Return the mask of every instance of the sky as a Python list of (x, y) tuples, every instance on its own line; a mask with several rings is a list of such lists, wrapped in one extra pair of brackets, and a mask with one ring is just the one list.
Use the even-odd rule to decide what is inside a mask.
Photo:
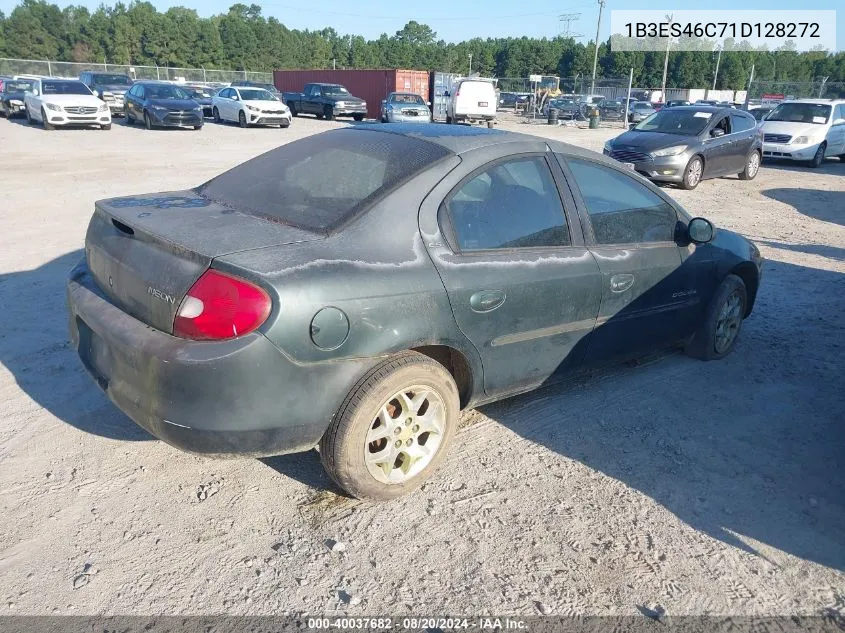
[[(393, 34), (412, 19), (431, 26), (440, 39), (452, 42), (478, 37), (518, 36), (551, 37), (562, 33), (566, 26), (558, 17), (564, 14), (581, 14), (578, 20), (570, 23), (570, 33), (584, 35), (583, 41), (594, 39), (598, 14), (598, 0), (535, 0), (521, 3), (510, 0), (428, 0), (413, 2), (367, 2), (351, 3), (347, 0), (321, 0), (318, 4), (300, 0), (256, 1), (262, 8), (264, 17), (274, 16), (290, 28), (320, 29), (329, 25), (340, 33), (359, 34), (373, 40), (383, 33)], [(655, 5), (652, 0), (606, 0), (600, 38), (604, 41), (609, 35), (609, 9), (665, 9), (668, 14), (673, 10), (692, 8), (690, 4), (676, 0)], [(791, 0), (708, 0), (705, 7), (710, 10), (731, 9), (761, 9), (760, 20), (764, 21), (764, 9), (800, 9), (801, 3)], [(226, 11), (237, 0), (151, 0), (160, 11), (176, 5), (194, 8), (203, 17)], [(845, 50), (845, 11), (838, 0), (816, 0), (804, 8), (839, 10), (837, 16), (837, 50)], [(83, 4), (94, 10), (104, 0), (78, 0), (71, 2), (50, 0), (62, 7), (68, 4)], [(0, 0), (0, 10), (7, 14), (16, 6), (17, 0)], [(105, 4), (113, 4), (113, 0), (105, 0)], [(240, 0), (249, 5), (251, 0)]]

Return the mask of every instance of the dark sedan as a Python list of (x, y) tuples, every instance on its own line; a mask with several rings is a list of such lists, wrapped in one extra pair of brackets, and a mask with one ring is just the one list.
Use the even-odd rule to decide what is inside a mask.
[(616, 162), (589, 151), (534, 136), (467, 127), (396, 124), (337, 129), (292, 142), (249, 161), (192, 190), (99, 200), (87, 231), (85, 256), (71, 272), (68, 284), (70, 336), (84, 366), (111, 400), (143, 428), (176, 447), (199, 453), (260, 456), (308, 450), (319, 444), (321, 461), (337, 484), (357, 498), (384, 499), (399, 496), (424, 482), (441, 463), (458, 426), (459, 411), (555, 382), (575, 368), (681, 343), (694, 358), (719, 359), (732, 352), (743, 321), (752, 312), (763, 262), (753, 243), (702, 218), (691, 218), (669, 195)]
[(134, 84), (126, 94), (126, 125), (133, 125), (136, 121), (142, 122), (148, 130), (158, 127), (172, 127), (201, 129), (204, 121), (203, 108), (186, 89), (176, 85), (163, 82), (141, 81)]
[(208, 118), (212, 117), (212, 99), (214, 90), (201, 86), (184, 86), (184, 88), (191, 98), (201, 106), (203, 110), (203, 116)]
[(600, 116), (602, 120), (622, 120), (625, 116), (625, 105), (622, 101), (614, 100), (603, 100), (598, 105)]
[(702, 179), (738, 174), (740, 179), (751, 180), (756, 176), (761, 162), (762, 138), (753, 115), (734, 109), (706, 106), (681, 106), (662, 110), (625, 133), (607, 142), (603, 153), (628, 165), (651, 180), (681, 184), (684, 189), (694, 189)]
[(24, 116), (25, 112), (25, 105), (24, 100), (26, 92), (32, 90), (33, 86), (33, 81), (24, 79), (19, 80), (11, 79), (5, 79), (2, 83), (2, 91), (0, 91), (0, 116), (11, 118), (15, 116)]

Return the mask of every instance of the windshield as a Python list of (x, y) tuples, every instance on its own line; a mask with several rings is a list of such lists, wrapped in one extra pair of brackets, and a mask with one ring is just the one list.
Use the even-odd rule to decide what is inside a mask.
[(663, 109), (635, 126), (634, 129), (638, 131), (651, 132), (689, 136), (698, 136), (707, 126), (711, 117), (711, 113), (694, 110)]
[(109, 85), (116, 85), (131, 86), (133, 81), (128, 76), (116, 74), (105, 75), (101, 74), (93, 76), (93, 83), (100, 86)]
[(753, 110), (750, 112), (754, 117), (755, 119), (759, 121), (766, 117), (771, 111), (771, 109), (758, 108)]
[(241, 99), (251, 101), (278, 101), (278, 99), (267, 91), (262, 89), (249, 89), (239, 88)]
[(88, 95), (92, 94), (89, 88), (83, 83), (79, 81), (42, 81), (42, 89), (44, 95), (59, 94)]
[(407, 104), (420, 105), (426, 105), (422, 98), (418, 95), (414, 94), (393, 94), (390, 99), (390, 102), (395, 103)]
[(766, 119), (766, 121), (773, 121), (796, 122), (818, 124), (826, 124), (830, 115), (832, 110), (831, 105), (807, 103), (796, 103), (783, 103), (777, 106)]
[(603, 107), (608, 108), (621, 108), (622, 106), (621, 102), (615, 101), (606, 101), (602, 102)]
[(186, 88), (185, 90), (189, 93), (192, 98), (211, 98), (210, 92), (205, 89), (201, 88)]
[(190, 94), (182, 88), (174, 85), (162, 84), (148, 84), (146, 87), (146, 98), (160, 100), (187, 100), (191, 99)]
[(401, 135), (350, 129), (344, 129), (311, 136), (282, 146), (238, 166), (208, 182), (199, 189), (200, 195), (231, 208), (309, 230), (324, 232), (345, 221), (395, 187), (450, 153), (439, 145)]
[(6, 81), (4, 87), (4, 92), (9, 93), (23, 92), (30, 91), (33, 86), (33, 82), (21, 81)]
[(349, 94), (348, 90), (344, 87), (339, 85), (324, 85), (321, 89), (322, 93), (326, 95), (339, 94), (344, 95)]
[(629, 106), (635, 109), (653, 109), (650, 103), (640, 102), (636, 102)]

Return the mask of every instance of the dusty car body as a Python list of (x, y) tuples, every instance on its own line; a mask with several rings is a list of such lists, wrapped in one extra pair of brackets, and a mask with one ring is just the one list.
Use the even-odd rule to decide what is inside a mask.
[(763, 263), (756, 248), (744, 238), (689, 216), (664, 192), (615, 162), (588, 151), (531, 136), (459, 126), (393, 125), (355, 126), (319, 134), (270, 151), (192, 190), (99, 200), (86, 235), (86, 256), (69, 275), (70, 336), (85, 367), (112, 401), (142, 427), (178, 448), (210, 454), (271, 455), (320, 447), (321, 459), (334, 480), (352, 495), (374, 499), (396, 497), (422, 483), (438, 465), (455, 430), (459, 410), (526, 391), (558, 379), (575, 367), (681, 340), (697, 358), (720, 358), (731, 351), (743, 318), (751, 313)]

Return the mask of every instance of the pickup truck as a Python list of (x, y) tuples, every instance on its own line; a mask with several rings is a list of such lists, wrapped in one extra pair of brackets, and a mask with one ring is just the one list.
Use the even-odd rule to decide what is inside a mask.
[(362, 99), (352, 96), (344, 86), (338, 84), (316, 83), (305, 84), (303, 93), (283, 92), (284, 100), (288, 105), (293, 116), (301, 114), (314, 114), (319, 118), (324, 118), (328, 120), (341, 116), (350, 116), (357, 121), (363, 120), (367, 113), (367, 103)]

